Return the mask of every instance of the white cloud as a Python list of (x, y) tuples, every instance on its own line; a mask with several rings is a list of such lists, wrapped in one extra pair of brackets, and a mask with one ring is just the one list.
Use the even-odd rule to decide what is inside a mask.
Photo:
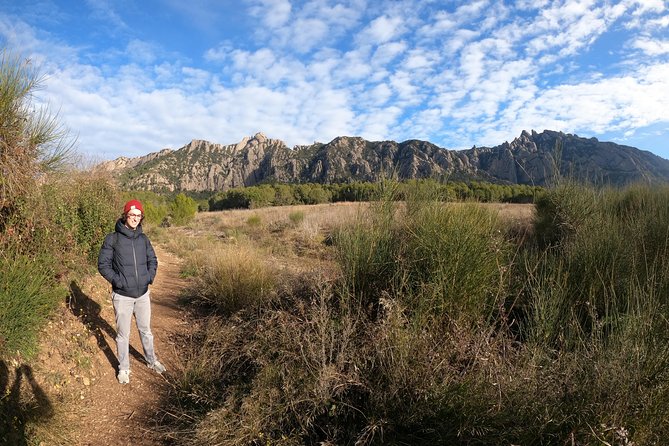
[(444, 50), (449, 54), (455, 54), (463, 48), (469, 43), (479, 36), (479, 32), (465, 29), (459, 29), (454, 32), (444, 44)]
[(357, 50), (353, 50), (341, 55), (340, 59), (337, 63), (332, 74), (333, 79), (344, 85), (349, 84), (353, 81), (360, 81), (364, 82), (365, 79), (372, 75), (372, 67), (368, 64), (369, 52), (365, 47)]
[(399, 106), (405, 107), (417, 104), (421, 99), (421, 94), (418, 86), (413, 84), (413, 77), (411, 73), (404, 71), (398, 71), (390, 76), (389, 82), (398, 99), (396, 104)]
[(425, 24), (418, 29), (418, 34), (427, 38), (433, 38), (448, 34), (457, 28), (458, 24), (453, 15), (445, 11), (437, 11), (434, 15), (432, 23)]
[(387, 84), (383, 83), (373, 86), (365, 95), (363, 101), (380, 106), (384, 105), (390, 100), (393, 95), (392, 90)]
[(549, 4), (549, 0), (516, 0), (515, 7), (520, 10), (538, 10), (543, 9)]
[(388, 42), (379, 46), (375, 51), (372, 57), (371, 61), (372, 65), (376, 66), (380, 66), (385, 65), (390, 63), (407, 50), (407, 44), (404, 42)]
[(669, 27), (669, 14), (664, 16), (657, 19), (653, 19), (646, 21), (646, 26), (650, 27), (651, 28), (665, 28)]
[(315, 48), (322, 42), (328, 38), (330, 29), (328, 23), (318, 18), (300, 18), (295, 21), (294, 25), (290, 28), (290, 32), (286, 34), (287, 40), (282, 43), (289, 44), (296, 52), (305, 53)]
[(489, 6), (489, 2), (485, 0), (479, 0), (477, 1), (468, 2), (463, 5), (458, 7), (455, 12), (454, 16), (459, 23), (465, 23), (473, 18), (478, 16)]
[(650, 12), (659, 13), (664, 12), (667, 8), (667, 3), (663, 0), (635, 0), (636, 7), (632, 14), (636, 15), (642, 15)]
[(641, 37), (632, 42), (633, 47), (642, 50), (646, 54), (650, 56), (656, 56), (660, 55), (669, 54), (669, 40), (655, 40), (648, 38)]
[(139, 63), (148, 64), (153, 63), (156, 59), (156, 51), (155, 46), (151, 44), (146, 42), (135, 39), (132, 39), (128, 44), (126, 48), (126, 52), (130, 60)]
[(268, 27), (271, 29), (276, 29), (282, 27), (287, 24), (291, 16), (292, 10), (291, 2), (288, 0), (259, 0), (252, 3), (250, 10), (251, 14), (261, 19), (263, 25)]
[(329, 5), (327, 1), (315, 0), (306, 4), (302, 11), (302, 15), (317, 17), (326, 22), (338, 33), (341, 31), (350, 29), (356, 26), (360, 20), (361, 12), (365, 10), (366, 0), (335, 1), (333, 5)]
[(435, 66), (438, 60), (438, 55), (433, 52), (427, 51), (423, 49), (410, 50), (407, 56), (403, 63), (403, 67), (408, 70), (414, 70), (429, 69)]
[(343, 2), (337, 2), (331, 6), (324, 0), (315, 0), (304, 2), (300, 5), (296, 2), (288, 3), (283, 0), (251, 0), (249, 10), (251, 14), (259, 19), (265, 26), (258, 27), (254, 31), (258, 38), (268, 42), (273, 46), (290, 49), (299, 53), (305, 54), (325, 45), (331, 44), (357, 24), (360, 17), (360, 6), (364, 6), (364, 0), (350, 0)]
[(583, 130), (588, 134), (616, 131), (623, 132), (659, 123), (669, 123), (669, 63), (640, 68), (637, 72), (593, 82), (556, 86), (543, 91), (539, 90), (526, 90), (526, 95), (517, 99), (504, 110), (498, 123), (481, 132), (472, 125), (465, 127), (468, 131), (481, 133), (481, 140), (491, 143), (502, 134), (506, 134), (508, 138), (517, 133), (518, 129), (549, 129), (581, 134)]
[(460, 60), (460, 68), (464, 76), (463, 83), (463, 87), (468, 90), (474, 87), (485, 73), (485, 54), (479, 43), (474, 43), (463, 49)]
[(484, 18), (478, 27), (479, 31), (489, 31), (494, 33), (497, 26), (510, 16), (511, 12), (509, 7), (508, 7), (502, 2), (496, 2), (486, 8), (486, 9)]
[(225, 62), (234, 49), (234, 47), (230, 42), (226, 42), (218, 45), (217, 47), (211, 48), (205, 51), (204, 58), (206, 61), (219, 63), (221, 62)]
[(207, 71), (190, 67), (183, 67), (181, 71), (183, 79), (180, 85), (185, 90), (190, 92), (207, 91), (212, 80), (212, 75)]
[(394, 129), (402, 113), (402, 108), (393, 106), (382, 108), (374, 108), (368, 109), (364, 115), (357, 117), (357, 127), (355, 132), (356, 136), (360, 136), (371, 141), (381, 141), (390, 139), (393, 133), (399, 134)]
[(85, 0), (91, 10), (94, 17), (99, 20), (108, 23), (116, 28), (127, 29), (127, 25), (120, 16), (114, 9), (113, 4), (107, 0)]
[(379, 45), (398, 39), (403, 33), (403, 19), (400, 17), (390, 17), (383, 15), (372, 20), (365, 30), (363, 30), (359, 36), (359, 41), (364, 45)]

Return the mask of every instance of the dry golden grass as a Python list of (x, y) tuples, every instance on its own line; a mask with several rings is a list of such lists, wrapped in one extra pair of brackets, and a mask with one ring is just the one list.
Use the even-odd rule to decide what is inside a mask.
[[(259, 217), (262, 225), (268, 227), (278, 224), (290, 222), (290, 213), (299, 212), (304, 213), (304, 219), (301, 224), (308, 230), (328, 231), (344, 222), (351, 220), (369, 207), (370, 203), (364, 202), (342, 202), (314, 205), (299, 205), (268, 207), (256, 209), (244, 209), (210, 212), (198, 214), (190, 226), (197, 231), (214, 232), (226, 229), (237, 229), (247, 227), (249, 218), (253, 216)], [(528, 222), (534, 217), (534, 204), (496, 203), (482, 203), (480, 205), (492, 210), (497, 210), (503, 219), (515, 222)], [(462, 203), (454, 203), (451, 205), (465, 205)]]
[(316, 227), (322, 230), (330, 230), (333, 226), (356, 216), (359, 212), (367, 207), (369, 203), (335, 203), (312, 205), (299, 205), (268, 207), (256, 209), (242, 209), (211, 212), (198, 214), (191, 226), (195, 230), (219, 230), (247, 227), (249, 218), (255, 216), (259, 217), (262, 225), (269, 227), (290, 222), (290, 214), (297, 212), (305, 213), (302, 223), (305, 227), (312, 228)]

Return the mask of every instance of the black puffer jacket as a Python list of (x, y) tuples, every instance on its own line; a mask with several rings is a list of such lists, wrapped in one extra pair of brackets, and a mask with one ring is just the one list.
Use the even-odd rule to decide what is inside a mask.
[(140, 224), (135, 230), (130, 229), (119, 219), (116, 223), (115, 232), (107, 235), (102, 245), (98, 259), (98, 269), (101, 275), (112, 284), (112, 290), (119, 294), (130, 297), (139, 297), (146, 293), (156, 274), (158, 264), (155, 252), (147, 236), (143, 232)]

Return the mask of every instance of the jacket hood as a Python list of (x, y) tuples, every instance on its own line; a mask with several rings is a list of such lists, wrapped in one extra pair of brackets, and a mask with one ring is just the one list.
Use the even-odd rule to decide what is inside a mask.
[(135, 230), (130, 229), (123, 223), (122, 219), (118, 219), (115, 226), (115, 231), (129, 238), (136, 238), (140, 236), (143, 232), (141, 222)]

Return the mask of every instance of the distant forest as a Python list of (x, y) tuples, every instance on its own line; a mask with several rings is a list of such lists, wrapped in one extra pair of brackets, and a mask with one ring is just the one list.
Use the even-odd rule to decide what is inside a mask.
[(348, 201), (371, 201), (386, 197), (397, 200), (404, 200), (408, 194), (423, 191), (430, 191), (430, 198), (442, 201), (468, 201), (489, 202), (532, 203), (539, 194), (543, 193), (544, 187), (521, 185), (504, 185), (482, 182), (451, 182), (443, 183), (430, 179), (419, 179), (400, 182), (386, 181), (373, 183), (365, 182), (358, 182), (342, 184), (320, 184), (316, 183), (296, 184), (266, 184), (248, 187), (233, 188), (223, 192), (218, 192), (213, 195), (186, 193), (198, 202), (199, 210), (249, 209), (254, 208), (299, 204), (315, 204)]

